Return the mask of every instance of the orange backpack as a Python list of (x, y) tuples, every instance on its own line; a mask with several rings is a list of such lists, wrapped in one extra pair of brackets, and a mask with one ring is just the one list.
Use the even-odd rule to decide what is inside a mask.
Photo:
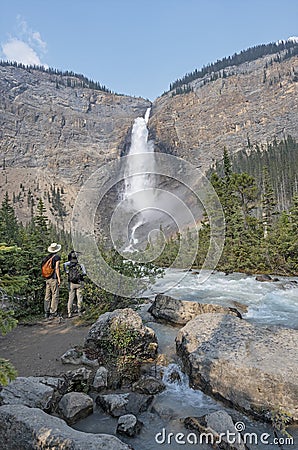
[(52, 266), (52, 262), (55, 255), (52, 256), (44, 262), (42, 264), (41, 273), (42, 271), (42, 276), (46, 279), (47, 279), (51, 278), (54, 273), (55, 269)]

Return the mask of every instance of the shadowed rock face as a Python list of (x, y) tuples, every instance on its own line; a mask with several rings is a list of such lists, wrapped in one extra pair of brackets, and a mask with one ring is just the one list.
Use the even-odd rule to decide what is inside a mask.
[(176, 340), (177, 353), (182, 359), (184, 368), (189, 375), (191, 385), (215, 397), (226, 401), (237, 409), (262, 418), (266, 417), (269, 412), (281, 407), (298, 422), (298, 384), (297, 379), (298, 363), (297, 359), (298, 331), (276, 327), (267, 328), (255, 326), (230, 315), (216, 314), (204, 314), (195, 318), (179, 331)]

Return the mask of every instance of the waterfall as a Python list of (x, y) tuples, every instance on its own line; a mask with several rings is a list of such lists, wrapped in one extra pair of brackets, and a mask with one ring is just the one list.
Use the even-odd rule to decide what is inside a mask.
[[(149, 119), (151, 108), (146, 109), (145, 116), (136, 118), (133, 125), (131, 137), (131, 145), (128, 154), (128, 156), (145, 154), (144, 163), (140, 165), (138, 159), (138, 166), (137, 175), (134, 164), (136, 160), (133, 158), (128, 158), (125, 170), (125, 178), (123, 200), (127, 202), (128, 208), (131, 214), (131, 220), (129, 226), (130, 231), (129, 238), (129, 246), (124, 250), (132, 252), (138, 250), (133, 246), (139, 242), (135, 232), (149, 219), (150, 211), (143, 210), (144, 206), (144, 198), (148, 199), (148, 195), (154, 195), (147, 190), (154, 187), (154, 171), (155, 167), (154, 154), (154, 147), (153, 142), (148, 141), (148, 131), (147, 124)], [(153, 154), (151, 159), (148, 166), (148, 154)]]

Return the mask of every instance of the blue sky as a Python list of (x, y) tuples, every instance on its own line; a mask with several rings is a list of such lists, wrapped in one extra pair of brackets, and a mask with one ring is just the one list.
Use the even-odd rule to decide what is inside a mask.
[(73, 70), (97, 81), (118, 93), (143, 97), (153, 100), (169, 88), (169, 84), (187, 73), (220, 59), (255, 45), (271, 42), (298, 35), (298, 0), (203, 0), (49, 0), (2, 0), (0, 19), (0, 58), (21, 61), (26, 64), (33, 63), (42, 64), (62, 70)]

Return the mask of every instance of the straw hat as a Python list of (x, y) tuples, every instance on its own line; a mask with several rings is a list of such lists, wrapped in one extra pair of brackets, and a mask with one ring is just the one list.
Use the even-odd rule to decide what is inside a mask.
[(60, 251), (61, 249), (61, 245), (56, 243), (52, 243), (48, 248), (48, 252), (51, 253), (56, 253)]

